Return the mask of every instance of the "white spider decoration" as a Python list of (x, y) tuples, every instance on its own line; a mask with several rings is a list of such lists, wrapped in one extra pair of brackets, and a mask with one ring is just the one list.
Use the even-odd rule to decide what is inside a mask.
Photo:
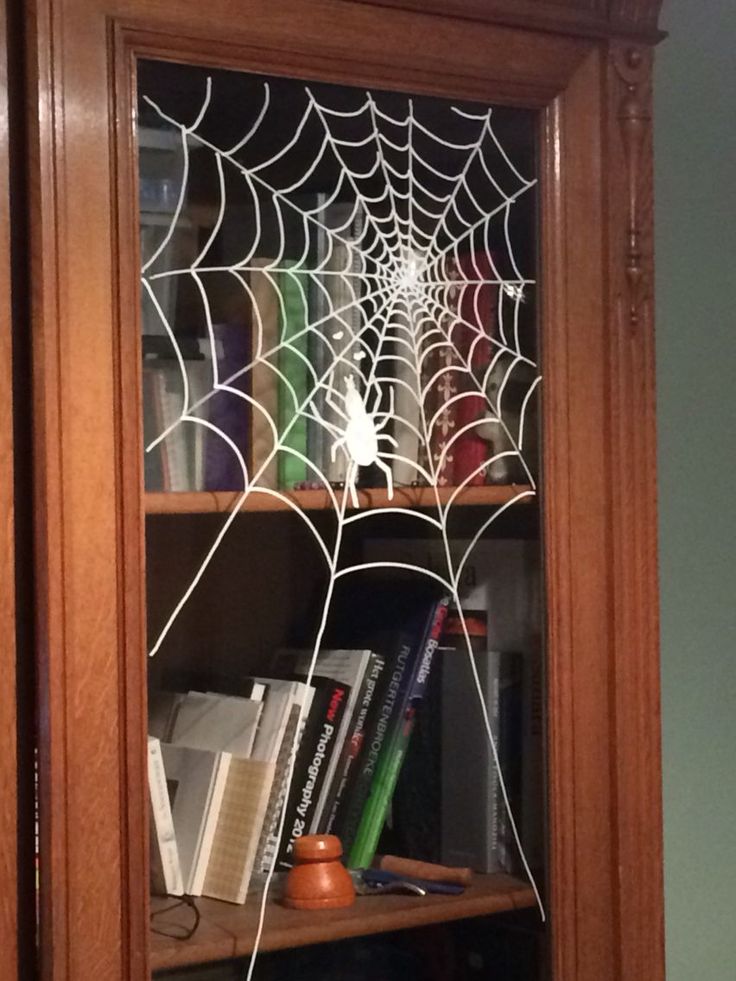
[(363, 398), (358, 391), (352, 375), (345, 378), (346, 394), (338, 396), (343, 400), (344, 408), (339, 405), (329, 392), (325, 403), (346, 423), (343, 431), (336, 427), (330, 427), (340, 434), (331, 446), (331, 458), (334, 463), (338, 449), (342, 447), (346, 452), (350, 463), (346, 479), (346, 486), (350, 493), (353, 506), (357, 508), (359, 504), (356, 488), (358, 467), (375, 465), (386, 474), (388, 498), (393, 500), (393, 480), (390, 466), (381, 457), (379, 446), (380, 441), (389, 442), (395, 449), (398, 444), (394, 437), (382, 431), (394, 414), (394, 391), (392, 387), (389, 394), (390, 406), (388, 412), (378, 413), (382, 395), (380, 387), (376, 384), (376, 395), (372, 410), (368, 410)]

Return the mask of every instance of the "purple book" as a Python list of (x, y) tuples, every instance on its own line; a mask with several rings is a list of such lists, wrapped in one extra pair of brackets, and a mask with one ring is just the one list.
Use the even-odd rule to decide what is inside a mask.
[[(245, 324), (239, 323), (218, 323), (213, 326), (220, 384), (228, 384), (231, 388), (246, 392), (249, 388), (250, 372), (245, 372), (233, 381), (229, 381), (230, 377), (248, 365), (250, 357), (250, 332)], [(216, 391), (206, 403), (208, 421), (230, 438), (242, 455), (246, 466), (250, 466), (248, 440), (251, 407), (248, 402), (232, 392)], [(213, 431), (207, 429), (205, 441), (204, 476), (204, 489), (211, 491), (243, 490), (244, 484), (241, 466), (231, 446)]]

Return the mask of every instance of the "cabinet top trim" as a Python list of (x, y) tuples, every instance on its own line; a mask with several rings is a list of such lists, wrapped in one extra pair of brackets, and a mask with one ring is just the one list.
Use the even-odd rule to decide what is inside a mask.
[(582, 37), (628, 37), (655, 43), (664, 36), (657, 25), (663, 0), (343, 0), (341, 1), (410, 10), (419, 10), (427, 14), (465, 18), (478, 21)]

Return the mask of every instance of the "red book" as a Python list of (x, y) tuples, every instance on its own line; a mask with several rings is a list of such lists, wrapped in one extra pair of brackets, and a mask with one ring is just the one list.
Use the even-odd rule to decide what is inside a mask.
[[(456, 402), (456, 431), (460, 432), (467, 425), (486, 416), (488, 404), (481, 387), (485, 371), (492, 357), (491, 337), (495, 329), (498, 286), (490, 281), (495, 275), (487, 253), (473, 253), (461, 256), (458, 261), (460, 289), (458, 303), (458, 321), (451, 335), (461, 363), (470, 367), (472, 375), (461, 375), (460, 390), (467, 394)], [(483, 464), (491, 454), (490, 444), (470, 428), (454, 442), (454, 484), (483, 485), (486, 479)]]

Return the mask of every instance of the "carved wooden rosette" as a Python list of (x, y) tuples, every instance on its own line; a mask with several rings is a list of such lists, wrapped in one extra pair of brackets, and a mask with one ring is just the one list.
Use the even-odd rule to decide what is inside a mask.
[[(651, 276), (645, 267), (642, 249), (642, 219), (643, 204), (641, 172), (645, 139), (650, 135), (651, 117), (647, 96), (650, 60), (641, 49), (631, 46), (622, 48), (614, 47), (612, 58), (614, 69), (624, 88), (617, 112), (626, 169), (628, 218), (625, 246), (625, 264), (628, 298), (628, 318), (630, 327), (634, 329), (639, 325), (642, 307), (648, 299), (651, 288)], [(650, 258), (648, 254), (646, 266), (650, 265)]]

